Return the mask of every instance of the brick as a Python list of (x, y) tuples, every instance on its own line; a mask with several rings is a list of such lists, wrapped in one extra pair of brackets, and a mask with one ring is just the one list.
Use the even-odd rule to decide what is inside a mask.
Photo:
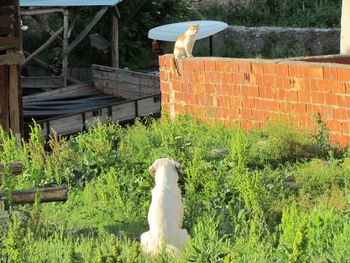
[[(350, 121), (345, 121), (343, 122), (342, 123), (342, 132), (343, 134), (347, 134), (350, 135)], [(350, 140), (350, 137), (349, 138)]]
[(265, 63), (267, 62), (263, 63), (263, 73), (266, 75), (276, 75), (275, 63)]
[(247, 120), (247, 119), (251, 119), (252, 117), (252, 113), (251, 109), (243, 108), (242, 107), (241, 114), (241, 118)]
[(350, 81), (350, 69), (346, 68), (338, 68), (337, 70), (338, 74), (337, 75), (337, 79), (341, 81)]
[(309, 78), (310, 76), (310, 69), (308, 65), (301, 65), (301, 69), (302, 73), (301, 73), (304, 78)]
[(176, 60), (178, 61), (178, 65), (182, 72), (183, 71), (192, 71), (193, 69), (192, 65), (192, 61), (185, 59), (178, 59), (180, 60)]
[(280, 102), (279, 105), (279, 112), (284, 113), (290, 113), (292, 110), (292, 104), (288, 102)]
[(324, 104), (325, 102), (325, 93), (321, 92), (312, 92), (312, 102), (315, 103), (320, 104)]
[(234, 60), (236, 61), (230, 61), (226, 62), (227, 64), (228, 71), (234, 73), (239, 73), (240, 71), (239, 67), (239, 63), (238, 60)]
[(310, 78), (316, 78), (323, 79), (324, 75), (323, 71), (323, 67), (321, 66), (309, 66), (309, 74)]
[(216, 71), (216, 64), (214, 60), (205, 60), (204, 63), (205, 71)]
[(168, 92), (169, 90), (169, 84), (165, 82), (161, 82), (160, 86), (161, 92)]
[(342, 108), (334, 108), (333, 111), (333, 115), (335, 119), (340, 120), (347, 120), (349, 119), (348, 112), (348, 111)]
[(274, 100), (270, 100), (272, 101), (269, 101), (266, 103), (267, 109), (272, 111), (277, 112), (279, 111), (279, 102)]
[(191, 82), (195, 83), (199, 83), (201, 82), (200, 80), (200, 76), (199, 72), (195, 71), (191, 72), (190, 73), (190, 78)]
[(248, 96), (253, 97), (258, 97), (260, 96), (259, 87), (257, 86), (250, 86), (248, 90)]
[(258, 110), (254, 110), (253, 108), (252, 113), (252, 118), (257, 121), (260, 122), (265, 120), (265, 116), (264, 111)]
[(346, 88), (346, 84), (344, 82), (338, 81), (333, 81), (331, 88), (332, 93), (342, 94), (342, 96), (345, 92)]
[(233, 78), (232, 73), (221, 73), (220, 76), (220, 80), (225, 83), (229, 84), (233, 83)]
[(243, 99), (242, 103), (242, 107), (244, 108), (248, 108), (253, 109), (255, 106), (255, 102), (254, 98), (247, 98)]
[(327, 120), (325, 121), (327, 125), (327, 127), (331, 130), (329, 131), (336, 132), (341, 132), (342, 130), (341, 122), (337, 120)]
[(178, 91), (182, 91), (182, 83), (179, 81), (175, 81), (173, 80), (172, 86), (173, 90)]
[(350, 95), (350, 82), (346, 83), (345, 84), (345, 93), (346, 95)]
[(329, 105), (333, 105), (337, 106), (338, 104), (338, 95), (330, 93), (329, 93), (325, 95), (325, 104)]
[(214, 84), (219, 82), (219, 74), (221, 73), (215, 72), (209, 72), (207, 73), (209, 77), (209, 83), (214, 83)]
[(300, 65), (291, 64), (290, 66), (289, 64), (289, 76), (294, 77), (303, 77), (303, 73), (302, 66)]
[(276, 73), (277, 75), (282, 76), (289, 76), (289, 66), (286, 64), (277, 64), (275, 65)]
[(256, 74), (263, 74), (263, 63), (257, 62), (252, 62), (252, 72)]
[(269, 87), (271, 87), (275, 85), (275, 78), (273, 76), (265, 75), (263, 77), (263, 85)]
[(324, 73), (324, 79), (337, 80), (338, 76), (337, 75), (338, 73), (337, 68), (333, 67), (325, 66), (323, 67)]
[(304, 88), (304, 80), (303, 78), (291, 77), (290, 80), (290, 86), (292, 89), (296, 89), (299, 90), (303, 88)]
[(245, 61), (241, 60), (243, 61), (239, 61), (239, 68), (240, 72), (251, 73), (252, 71), (251, 62), (249, 61)]
[(169, 103), (169, 94), (163, 92), (162, 94), (161, 92), (161, 99), (162, 103)]
[(298, 95), (297, 91), (293, 90), (286, 90), (286, 100), (289, 101), (298, 101)]
[(331, 80), (321, 79), (319, 80), (317, 80), (317, 90), (326, 92), (330, 92), (332, 90), (332, 86), (334, 83), (335, 82)]
[(163, 56), (158, 56), (158, 60), (160, 68), (161, 67), (165, 67), (165, 57)]
[(307, 109), (306, 111), (306, 104), (304, 103), (293, 103), (292, 106), (292, 108), (295, 113), (302, 114), (306, 113)]
[(242, 73), (233, 73), (232, 76), (232, 82), (235, 84), (240, 84), (244, 83), (244, 78)]
[(298, 93), (298, 100), (301, 102), (311, 102), (311, 92), (304, 90), (299, 90)]
[(192, 61), (192, 68), (193, 70), (198, 72), (206, 70), (205, 69), (204, 63), (201, 59), (200, 61)]
[(231, 107), (235, 107), (238, 108), (242, 107), (242, 101), (240, 97), (235, 97), (231, 96), (229, 97), (230, 99), (230, 103)]

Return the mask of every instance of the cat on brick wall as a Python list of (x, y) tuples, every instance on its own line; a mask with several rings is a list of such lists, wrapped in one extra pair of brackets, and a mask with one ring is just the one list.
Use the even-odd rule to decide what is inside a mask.
[(173, 59), (172, 57), (173, 64), (175, 68), (178, 75), (180, 75), (177, 63), (177, 59), (181, 58), (192, 57), (193, 57), (192, 53), (197, 34), (199, 31), (199, 24), (197, 25), (189, 25), (189, 27), (187, 31), (183, 34), (178, 37), (175, 43), (174, 50)]

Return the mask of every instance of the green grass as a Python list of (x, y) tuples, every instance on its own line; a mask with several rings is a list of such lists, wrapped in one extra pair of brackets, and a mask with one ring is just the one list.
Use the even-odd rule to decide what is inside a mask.
[[(45, 142), (39, 126), (33, 126), (30, 140), (25, 142), (0, 130), (0, 162), (22, 161), (25, 167), (24, 174), (17, 177), (6, 176), (1, 189), (9, 193), (13, 190), (64, 184), (69, 187), (69, 197), (67, 203), (52, 203), (17, 206), (12, 206), (10, 223), (2, 225), (0, 235), (0, 262), (191, 262), (346, 262), (350, 260), (350, 196), (349, 192), (350, 170), (350, 155), (346, 150), (329, 143), (326, 130), (321, 122), (315, 131), (298, 130), (290, 123), (272, 122), (263, 130), (245, 131), (238, 127), (209, 126), (185, 115), (172, 122), (166, 116), (161, 120), (147, 120), (146, 125), (140, 122), (125, 128), (112, 123), (105, 125), (97, 123), (87, 132), (68, 139), (54, 137), (48, 142), (49, 151), (45, 150)], [(147, 215), (154, 183), (147, 170), (154, 160), (162, 157), (172, 157), (181, 163), (182, 169), (179, 184), (182, 191), (185, 213), (184, 226), (191, 235), (191, 242), (179, 260), (164, 253), (154, 258), (140, 252), (139, 236), (148, 229)]]

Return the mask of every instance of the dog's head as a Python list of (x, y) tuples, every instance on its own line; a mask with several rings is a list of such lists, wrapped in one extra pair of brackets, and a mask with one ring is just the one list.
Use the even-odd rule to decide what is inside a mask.
[(149, 167), (149, 171), (152, 176), (155, 176), (157, 169), (162, 166), (169, 165), (169, 164), (174, 166), (179, 173), (180, 169), (180, 163), (170, 158), (161, 158), (163, 159), (158, 159)]

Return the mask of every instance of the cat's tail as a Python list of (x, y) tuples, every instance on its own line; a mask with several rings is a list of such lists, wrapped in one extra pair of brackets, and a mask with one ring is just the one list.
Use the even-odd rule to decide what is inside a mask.
[(173, 72), (174, 71), (176, 71), (177, 76), (180, 76), (179, 67), (178, 68), (178, 63), (177, 59), (176, 59), (174, 54), (173, 54), (171, 59), (172, 63)]

